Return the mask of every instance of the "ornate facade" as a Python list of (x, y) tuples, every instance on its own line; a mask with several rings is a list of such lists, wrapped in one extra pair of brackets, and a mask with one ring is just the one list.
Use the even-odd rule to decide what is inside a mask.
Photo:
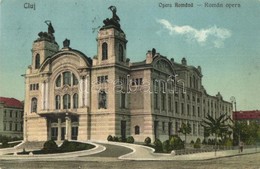
[[(32, 54), (32, 63), (28, 68), (25, 75), (26, 86), (24, 139), (30, 141), (42, 141), (51, 139), (58, 140), (70, 139), (79, 140), (106, 140), (108, 135), (122, 137), (133, 136), (136, 141), (143, 142), (146, 137), (157, 138), (165, 140), (171, 135), (176, 134), (182, 122), (191, 124), (192, 132), (188, 138), (192, 139), (204, 136), (200, 123), (207, 113), (218, 117), (222, 112), (231, 115), (232, 104), (223, 100), (219, 93), (215, 96), (208, 95), (201, 83), (202, 72), (200, 67), (189, 66), (184, 57), (180, 63), (161, 55), (154, 49), (147, 52), (145, 60), (140, 62), (131, 63), (126, 53), (127, 45), (126, 35), (120, 27), (119, 18), (116, 14), (116, 7), (109, 7), (113, 14), (112, 18), (104, 20), (104, 25), (99, 31), (97, 37), (97, 55), (91, 59), (81, 52), (70, 47), (70, 41), (66, 39), (61, 50), (55, 41), (54, 30), (51, 23), (47, 23), (49, 27), (48, 32), (39, 32), (39, 38), (33, 43)], [(38, 88), (31, 88), (34, 84)]]

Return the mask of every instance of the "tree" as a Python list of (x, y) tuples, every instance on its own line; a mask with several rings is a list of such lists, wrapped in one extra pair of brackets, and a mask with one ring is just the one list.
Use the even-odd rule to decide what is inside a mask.
[(191, 127), (189, 123), (185, 124), (187, 123), (182, 123), (182, 124), (178, 132), (179, 132), (185, 135), (185, 145), (186, 143), (186, 138), (187, 134), (190, 134), (191, 132)]
[(229, 125), (225, 123), (228, 119), (229, 121), (229, 117), (226, 116), (226, 114), (221, 114), (218, 118), (214, 118), (208, 114), (207, 115), (204, 120), (203, 118), (201, 125), (204, 127), (204, 131), (209, 134), (214, 136), (215, 138), (215, 156), (216, 154), (216, 148), (217, 138), (219, 137), (223, 138), (223, 135), (226, 135), (228, 133)]
[(235, 121), (232, 127), (234, 132), (233, 135), (234, 140), (234, 144), (238, 145), (239, 143), (239, 141), (243, 141), (246, 144), (256, 144), (257, 140), (258, 142), (259, 133), (260, 135), (259, 129), (260, 129), (259, 125), (255, 122), (253, 122), (253, 121), (248, 124), (246, 121)]

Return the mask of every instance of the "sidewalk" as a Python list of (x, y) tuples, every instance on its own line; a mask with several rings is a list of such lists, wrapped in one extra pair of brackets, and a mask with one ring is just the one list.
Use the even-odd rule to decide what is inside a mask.
[(260, 149), (252, 148), (244, 149), (243, 153), (239, 153), (238, 150), (229, 150), (217, 151), (215, 156), (215, 152), (206, 152), (190, 154), (180, 155), (169, 154), (159, 153), (154, 153), (154, 149), (145, 146), (133, 144), (112, 142), (109, 144), (113, 144), (122, 146), (127, 147), (133, 149), (133, 152), (119, 157), (119, 159), (124, 160), (205, 160), (217, 158), (235, 156), (249, 154), (256, 153), (260, 152)]

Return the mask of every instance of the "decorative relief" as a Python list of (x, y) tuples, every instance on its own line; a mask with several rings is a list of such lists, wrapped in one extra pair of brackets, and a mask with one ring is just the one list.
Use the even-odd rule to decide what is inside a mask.
[(164, 72), (166, 72), (172, 74), (173, 73), (170, 64), (169, 66), (169, 62), (168, 64), (167, 62), (163, 60), (159, 60), (159, 62), (158, 60), (154, 66), (154, 68), (155, 68)]

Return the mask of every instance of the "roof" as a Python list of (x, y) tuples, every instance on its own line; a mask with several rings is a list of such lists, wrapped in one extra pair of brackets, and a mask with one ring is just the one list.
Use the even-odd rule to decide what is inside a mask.
[(233, 118), (234, 120), (238, 120), (253, 119), (260, 119), (260, 111), (258, 110), (254, 110), (250, 111), (239, 111), (233, 112)]
[(0, 97), (0, 103), (4, 103), (5, 108), (6, 107), (19, 108), (23, 108), (23, 103), (20, 101), (14, 98)]

